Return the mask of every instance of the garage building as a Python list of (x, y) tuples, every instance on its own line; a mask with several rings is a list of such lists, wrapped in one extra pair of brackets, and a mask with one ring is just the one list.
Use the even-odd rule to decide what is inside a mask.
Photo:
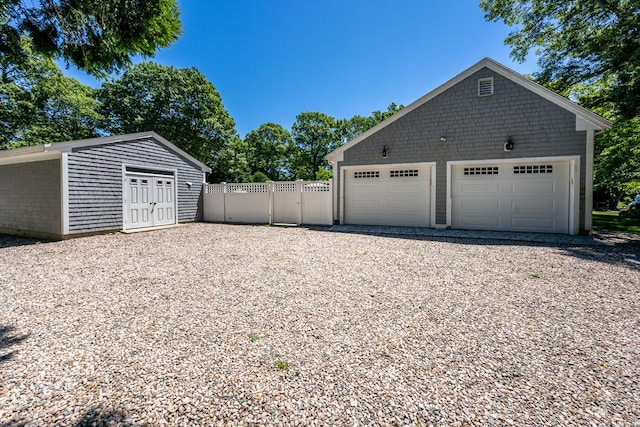
[(593, 152), (595, 134), (612, 126), (609, 121), (492, 60), (486, 58), (366, 132), (327, 155), (334, 172), (334, 221), (343, 224), (380, 225), (576, 234), (590, 232), (592, 223)]
[(60, 239), (116, 230), (132, 230), (172, 225), (202, 219), (202, 186), (209, 168), (154, 132), (146, 132), (126, 135), (48, 144), (0, 151), (0, 233), (15, 234)]

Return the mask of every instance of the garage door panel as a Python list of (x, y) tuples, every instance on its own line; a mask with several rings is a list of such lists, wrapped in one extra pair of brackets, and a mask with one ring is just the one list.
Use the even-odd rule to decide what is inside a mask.
[(395, 214), (389, 214), (388, 221), (385, 221), (385, 224), (391, 225), (412, 226), (420, 226), (420, 219), (417, 215), (409, 214)]
[(378, 211), (381, 206), (381, 202), (379, 199), (363, 198), (358, 198), (353, 200), (353, 205), (357, 203), (357, 207), (354, 207), (354, 211), (361, 212)]
[(466, 200), (461, 200), (460, 207), (465, 210), (476, 210), (485, 211), (490, 209), (497, 210), (500, 208), (500, 204), (499, 200), (493, 199), (464, 199)]
[(431, 168), (426, 166), (402, 169), (386, 166), (363, 171), (345, 171), (344, 222), (348, 224), (377, 225), (412, 226), (430, 227), (430, 182)]
[[(525, 164), (516, 163), (492, 165), (487, 161), (487, 165), (461, 166), (456, 165), (452, 167), (451, 189), (451, 226), (457, 228), (568, 233), (569, 228), (570, 162), (545, 162)], [(492, 172), (483, 175), (484, 170)]]
[(462, 215), (462, 225), (470, 228), (483, 227), (498, 228), (500, 225), (500, 218), (497, 216), (488, 216), (466, 215)]
[(411, 185), (401, 184), (391, 184), (388, 186), (388, 190), (389, 194), (406, 193), (414, 193), (414, 194), (420, 191), (420, 187), (416, 184)]
[(556, 226), (554, 219), (549, 218), (522, 217), (520, 217), (522, 218), (513, 218), (511, 222), (513, 228), (518, 228), (524, 230), (540, 230), (540, 231), (552, 229)]
[(416, 212), (420, 208), (418, 200), (395, 199), (387, 200), (386, 207), (391, 210), (409, 211)]
[(379, 184), (371, 185), (372, 184), (367, 185), (363, 185), (361, 184), (356, 187), (358, 191), (357, 192), (361, 195), (370, 195), (377, 196), (381, 191), (382, 190), (380, 185)]
[(559, 190), (557, 181), (552, 181), (544, 180), (546, 181), (526, 182), (514, 182), (512, 185), (512, 190), (514, 194), (544, 194), (557, 193)]
[(514, 211), (532, 212), (539, 211), (544, 213), (548, 212), (552, 212), (556, 211), (556, 202), (553, 200), (519, 200), (511, 200), (511, 209)]
[(462, 183), (462, 193), (472, 194), (485, 193), (500, 193), (500, 183), (496, 182), (479, 182), (475, 183)]

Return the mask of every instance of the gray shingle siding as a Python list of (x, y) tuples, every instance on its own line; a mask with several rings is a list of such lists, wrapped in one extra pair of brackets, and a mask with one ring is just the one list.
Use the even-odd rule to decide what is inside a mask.
[(20, 231), (31, 231), (45, 234), (58, 235), (62, 234), (61, 215), (61, 188), (60, 159), (49, 160), (5, 165), (0, 165), (0, 228), (7, 232)]
[[(122, 165), (124, 164), (166, 169), (177, 169), (178, 207), (178, 222), (199, 221), (202, 217), (200, 198), (202, 189), (203, 173), (201, 169), (153, 139), (149, 139), (121, 142), (75, 149), (68, 154), (69, 234), (97, 232), (123, 229), (123, 212)], [(193, 185), (189, 188), (186, 183), (190, 181)]]
[[(580, 230), (584, 229), (586, 150), (586, 132), (576, 130), (576, 116), (486, 67), (477, 72), (345, 151), (343, 161), (337, 166), (424, 162), (436, 162), (436, 224), (446, 224), (446, 203), (447, 161), (502, 159), (515, 159), (529, 157), (580, 156)], [(478, 97), (478, 78), (494, 77), (494, 96)], [(515, 149), (511, 152), (504, 152), (503, 145), (511, 135), (515, 143)], [(381, 153), (384, 145), (388, 149), (388, 158), (382, 158)], [(446, 142), (439, 141), (442, 136), (447, 138)], [(339, 173), (335, 173), (335, 179), (339, 179)]]

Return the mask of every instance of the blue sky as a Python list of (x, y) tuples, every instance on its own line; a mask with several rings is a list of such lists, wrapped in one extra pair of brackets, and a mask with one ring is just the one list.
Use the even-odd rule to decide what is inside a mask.
[[(179, 0), (184, 33), (174, 45), (158, 52), (152, 60), (161, 64), (179, 67), (196, 67), (215, 85), (241, 136), (267, 122), (276, 122), (289, 129), (297, 114), (307, 111), (319, 111), (337, 118), (347, 118), (357, 114), (367, 115), (376, 110), (385, 110), (390, 102), (407, 105), (481, 59), (488, 56), (521, 73), (530, 73), (536, 70), (535, 59), (522, 64), (513, 62), (503, 41), (510, 29), (500, 23), (486, 22), (476, 0), (245, 0), (229, 1)], [(66, 73), (95, 86), (91, 79), (76, 71), (67, 69)]]

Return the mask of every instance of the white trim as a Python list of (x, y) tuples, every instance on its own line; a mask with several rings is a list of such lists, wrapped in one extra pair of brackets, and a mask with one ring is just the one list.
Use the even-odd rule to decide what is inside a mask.
[(339, 208), (340, 206), (339, 215), (339, 224), (344, 224), (344, 217), (345, 219), (344, 210), (344, 188), (345, 172), (344, 167), (340, 167), (340, 199), (339, 204), (340, 202)]
[(585, 188), (585, 217), (584, 224), (585, 231), (591, 233), (592, 227), (593, 193), (594, 163), (594, 152), (595, 136), (593, 130), (587, 130), (586, 159)]
[(433, 162), (431, 167), (430, 188), (430, 198), (431, 196), (430, 205), (430, 221), (431, 227), (436, 228), (436, 193), (437, 189), (436, 176), (436, 162)]
[(593, 208), (593, 186), (594, 170), (595, 134), (599, 129), (591, 124), (578, 117), (576, 119), (576, 131), (586, 131), (586, 161), (585, 184), (585, 198), (584, 227), (585, 231), (591, 233), (593, 224), (592, 212)]
[(69, 234), (69, 193), (68, 170), (68, 153), (61, 153), (61, 199), (62, 231), (62, 235), (65, 235)]
[(518, 164), (544, 162), (569, 162), (570, 173), (569, 202), (569, 222), (568, 224), (569, 234), (573, 235), (578, 234), (579, 230), (580, 182), (580, 156), (577, 155), (573, 156), (564, 156), (536, 157), (509, 159), (489, 159), (485, 160), (447, 161), (447, 186), (446, 191), (447, 195), (446, 206), (446, 227), (451, 227), (452, 219), (452, 166), (490, 164)]
[(381, 164), (359, 165), (350, 165), (340, 167), (340, 198), (339, 223), (344, 225), (345, 181), (345, 170), (380, 169), (387, 169), (413, 167), (430, 167), (430, 184), (429, 188), (430, 194), (430, 226), (435, 228), (436, 198), (436, 162), (421, 162), (417, 163), (391, 163)]
[(122, 179), (121, 183), (122, 189), (122, 215), (123, 225), (122, 229), (123, 231), (127, 230), (127, 214), (126, 209), (128, 197), (127, 186), (127, 181), (128, 183), (126, 168), (125, 164), (121, 164), (122, 175)]
[(474, 65), (428, 93), (401, 110), (375, 126), (325, 156), (328, 161), (342, 161), (345, 151), (392, 123), (398, 120), (437, 96), (484, 68), (486, 68), (523, 87), (566, 110), (572, 113), (596, 129), (601, 130), (610, 128), (612, 123), (608, 120), (565, 98), (493, 60), (489, 58), (485, 58)]
[(518, 164), (524, 163), (547, 162), (569, 161), (579, 159), (579, 155), (574, 155), (572, 156), (559, 156), (537, 157), (516, 158), (502, 159), (469, 160), (448, 161), (447, 163), (456, 166), (462, 165), (489, 164), (511, 164), (509, 163)]
[(359, 165), (354, 165), (342, 166), (341, 169), (346, 170), (371, 169), (371, 168), (388, 169), (396, 168), (417, 167), (435, 166), (436, 162), (419, 162), (417, 163), (389, 163), (381, 164)]
[(570, 193), (569, 216), (569, 234), (576, 235), (579, 233), (580, 209), (580, 157), (575, 155), (575, 158), (569, 161), (570, 163)]
[(332, 172), (331, 187), (332, 193), (333, 191), (332, 198), (332, 220), (334, 223), (338, 220), (339, 223), (338, 212), (338, 190), (336, 187), (338, 182), (340, 181), (336, 175), (336, 172), (340, 170), (337, 166), (337, 162), (331, 162)]

